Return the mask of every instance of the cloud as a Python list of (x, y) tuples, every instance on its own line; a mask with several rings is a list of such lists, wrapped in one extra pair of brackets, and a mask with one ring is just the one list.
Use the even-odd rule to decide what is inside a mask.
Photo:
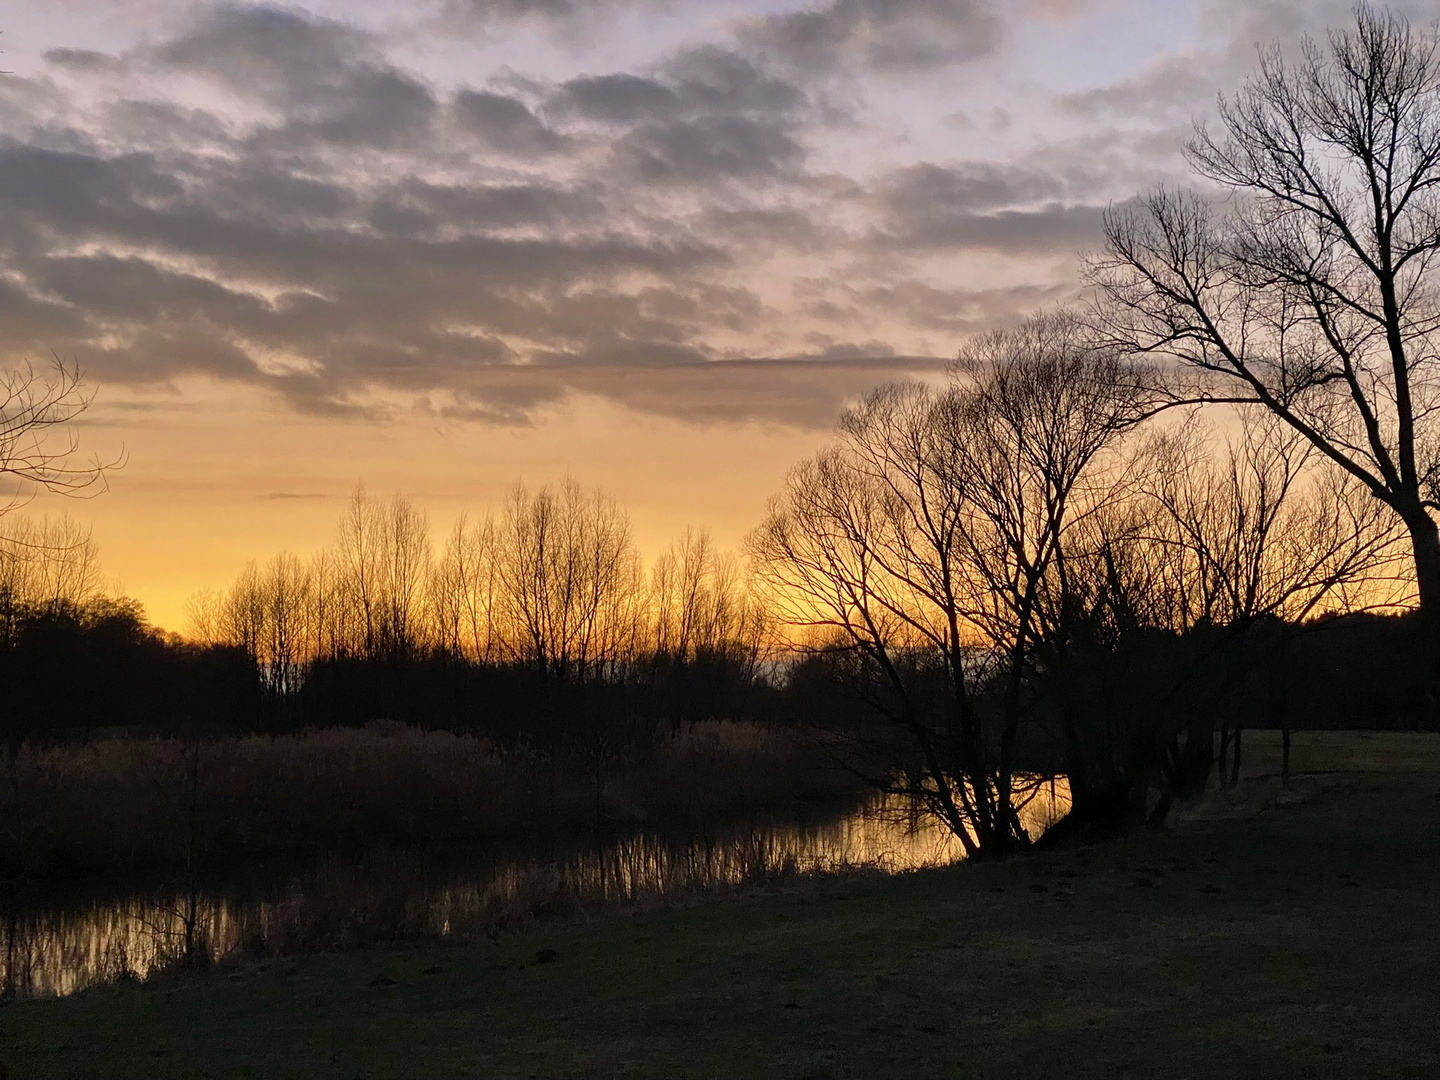
[(615, 73), (598, 76), (582, 76), (565, 82), (547, 105), (550, 109), (562, 115), (572, 115), (599, 122), (624, 125), (664, 118), (681, 111), (681, 98), (675, 90), (656, 79), (627, 73)]
[(705, 185), (720, 179), (767, 179), (795, 170), (804, 161), (805, 151), (783, 127), (736, 116), (706, 118), (683, 123), (638, 128), (617, 143), (616, 152), (623, 165), (638, 178), (649, 183), (697, 182)]
[(632, 9), (648, 12), (662, 11), (673, 6), (672, 0), (442, 0), (442, 19), (451, 26), (484, 28), (517, 24), (535, 26), (564, 34), (573, 34), (621, 11)]
[(109, 73), (123, 71), (126, 67), (122, 60), (114, 56), (93, 50), (62, 48), (47, 50), (43, 55), (45, 62), (55, 67), (85, 74)]
[(460, 127), (479, 138), (488, 148), (522, 157), (534, 157), (557, 153), (567, 148), (569, 141), (542, 122), (523, 101), (503, 94), (465, 89), (457, 93), (450, 106), (452, 113)]
[(889, 249), (921, 253), (942, 249), (981, 249), (1013, 255), (1065, 254), (1099, 241), (1102, 204), (1082, 199), (1094, 194), (1064, 175), (1029, 166), (1006, 166), (995, 163), (966, 163), (950, 166), (927, 163), (894, 171), (880, 183), (873, 199), (881, 215), (874, 242)]
[(328, 142), (386, 147), (424, 136), (439, 107), (424, 82), (384, 62), (373, 36), (336, 20), (319, 18), (287, 7), (226, 5), (208, 10), (185, 35), (141, 53), (151, 64), (163, 70), (187, 73), (214, 81), (239, 97), (270, 107), (284, 117), (284, 124), (265, 132), (265, 142), (271, 146), (302, 145), (317, 138)]
[[(350, 23), (276, 5), (232, 4), (195, 9), (182, 27), (114, 54), (55, 51), (43, 73), (0, 82), (0, 319), (9, 356), (73, 356), (100, 382), (164, 388), (191, 374), (269, 389), (299, 411), (361, 417), (410, 413), (518, 425), (571, 394), (599, 395), (632, 408), (695, 421), (830, 424), (839, 405), (875, 381), (935, 365), (963, 336), (1063, 294), (1055, 259), (1091, 242), (1108, 189), (1093, 177), (1113, 163), (1081, 142), (1037, 148), (1027, 163), (924, 160), (896, 169), (878, 157), (818, 165), (814, 147), (864, 130), (861, 83), (871, 75), (929, 71), (994, 51), (1002, 30), (986, 6), (916, 0), (840, 0), (764, 21), (720, 25), (641, 58), (588, 69), (589, 53), (549, 75), (477, 65), (473, 84), (435, 69), (424, 75), (395, 59), (421, 55)], [(450, 6), (486, 26), (578, 27), (601, 5), (515, 2)], [(1026, 288), (985, 280), (991, 252), (1045, 263), (1040, 283)], [(927, 279), (925, 262), (960, 280)]]
[(187, 32), (148, 51), (148, 59), (157, 66), (192, 72), (219, 81), (246, 98), (258, 98), (282, 108), (296, 106), (311, 107), (318, 101), (331, 102), (359, 75), (367, 74), (379, 56), (369, 35), (347, 24), (306, 14), (296, 9), (266, 5), (223, 5), (205, 10)]
[(838, 68), (855, 67), (886, 74), (915, 74), (994, 54), (1003, 38), (1004, 24), (986, 3), (976, 0), (833, 0), (816, 8), (760, 17), (744, 25), (743, 37), (755, 47), (770, 50), (805, 68), (815, 71), (832, 72)]

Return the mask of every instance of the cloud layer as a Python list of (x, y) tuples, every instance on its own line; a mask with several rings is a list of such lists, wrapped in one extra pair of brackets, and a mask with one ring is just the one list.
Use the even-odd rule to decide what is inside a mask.
[[(1101, 206), (1172, 168), (1183, 102), (1207, 90), (1204, 52), (1158, 55), (1123, 78), (1002, 105), (982, 92), (1036, 27), (1079, 26), (1087, 4), (1038, 4), (1026, 15), (980, 0), (838, 0), (773, 9), (743, 4), (719, 19), (679, 0), (577, 5), (565, 0), (446, 0), (415, 19), (403, 62), (390, 34), (313, 9), (233, 3), (201, 8), (117, 49), (55, 47), (31, 70), (0, 84), (1, 346), (11, 356), (75, 356), (100, 383), (158, 387), (192, 374), (267, 387), (302, 411), (363, 415), (418, 414), (519, 425), (571, 392), (600, 395), (635, 409), (707, 423), (750, 420), (824, 426), (844, 399), (886, 376), (936, 366), (968, 331), (1008, 321), (1073, 290), (1073, 253), (1094, 243)], [(596, 69), (584, 42), (607, 19), (655, 19), (683, 29), (656, 52)], [(485, 62), (463, 79), (414, 59), (429, 41), (451, 47), (467, 33)], [(1002, 120), (1023, 107), (1037, 132), (1020, 151)], [(975, 101), (939, 108), (929, 87), (975, 85)], [(1235, 38), (1220, 35), (1217, 54), (1240, 66)]]

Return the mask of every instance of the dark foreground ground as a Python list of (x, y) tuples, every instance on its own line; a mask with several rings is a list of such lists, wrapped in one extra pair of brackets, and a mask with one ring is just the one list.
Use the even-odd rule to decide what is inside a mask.
[[(488, 943), (415, 945), (302, 958), (8, 1006), (0, 1011), (0, 1055), (11, 1077), (501, 1077), (584, 1078), (1155, 1077), (1435, 1077), (1440, 1066), (1440, 737), (1378, 735), (1296, 736), (1297, 787), (1283, 794), (1273, 780), (1253, 777), (1232, 800), (1217, 797), (1173, 827), (1099, 847), (896, 878), (847, 877), (692, 907), (543, 927)], [(1252, 773), (1265, 773), (1274, 748), (1247, 737)]]

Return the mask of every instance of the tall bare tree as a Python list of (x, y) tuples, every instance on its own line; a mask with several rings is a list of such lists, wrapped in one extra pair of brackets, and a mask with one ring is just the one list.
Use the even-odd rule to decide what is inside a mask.
[(501, 590), (500, 569), (496, 556), (496, 522), (490, 514), (473, 523), (463, 514), (455, 523), (432, 573), (430, 592), (433, 615), (440, 643), (453, 653), (482, 663), (492, 663), (502, 655), (505, 599)]
[(1286, 58), (1277, 45), (1261, 51), (1258, 71), (1235, 96), (1220, 98), (1220, 132), (1199, 128), (1187, 151), (1193, 169), (1231, 197), (1221, 205), (1200, 194), (1157, 190), (1107, 214), (1105, 251), (1088, 270), (1100, 296), (1099, 321), (1112, 344), (1173, 358), (1199, 378), (1183, 392), (1197, 398), (1218, 397), (1266, 408), (1398, 516), (1408, 532), (1432, 668), (1440, 651), (1440, 533), (1435, 518), (1440, 470), (1440, 354), (1436, 350), (1440, 302), (1435, 260), (1440, 249), (1440, 39), (1435, 28), (1415, 30), (1399, 15), (1361, 4), (1352, 27), (1332, 32), (1324, 44), (1306, 40), (1297, 57)]

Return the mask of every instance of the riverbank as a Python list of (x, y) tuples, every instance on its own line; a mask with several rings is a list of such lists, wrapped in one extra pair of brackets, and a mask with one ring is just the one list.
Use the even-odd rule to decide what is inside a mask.
[(529, 748), (502, 749), (480, 738), (392, 724), (210, 739), (110, 738), (77, 745), (21, 745), (0, 767), (0, 877), (28, 879), (119, 874), (140, 870), (212, 869), (256, 855), (576, 834), (611, 827), (720, 815), (803, 802), (859, 801), (866, 793), (858, 780), (831, 766), (817, 746), (793, 731), (732, 722), (704, 722), (670, 733), (642, 752), (614, 753), (601, 746), (543, 753)]
[(1269, 799), (1252, 796), (1272, 780), (1272, 739), (1247, 734), (1248, 784), (1164, 833), (1141, 832), (1109, 845), (895, 877), (842, 875), (688, 908), (550, 924), (482, 943), (407, 945), (280, 960), (18, 1004), (0, 1010), (0, 1047), (12, 1077), (419, 1077), (668, 1078), (675, 1077), (876, 1078), (924, 1075), (1007, 1077), (1422, 1077), (1440, 1070), (1433, 1006), (1440, 942), (1433, 925), (1440, 891), (1440, 741), (1435, 735), (1296, 735), (1296, 786)]

